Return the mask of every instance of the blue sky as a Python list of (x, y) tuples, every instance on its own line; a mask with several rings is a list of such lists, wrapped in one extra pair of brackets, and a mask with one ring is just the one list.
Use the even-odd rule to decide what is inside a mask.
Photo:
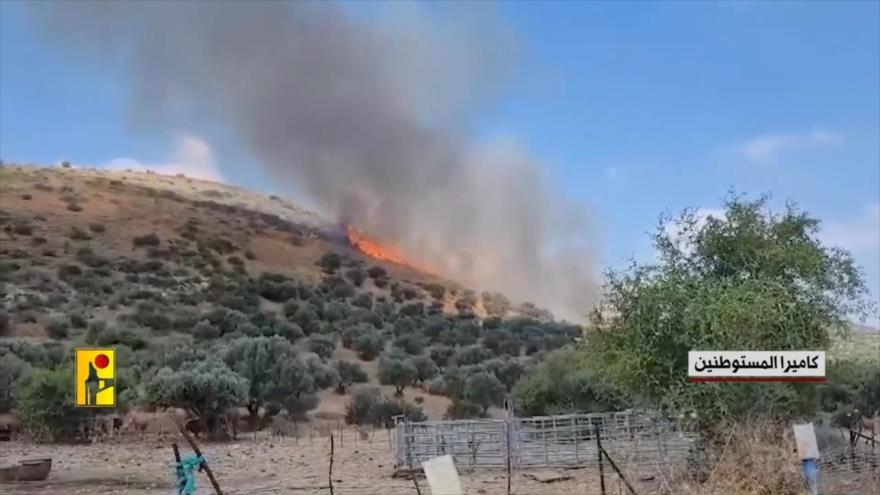
[[(654, 228), (659, 212), (687, 207), (716, 209), (729, 187), (751, 195), (772, 191), (776, 207), (789, 198), (824, 221), (827, 241), (850, 249), (864, 268), (875, 299), (880, 292), (880, 31), (880, 2), (668, 2), (509, 2), (500, 4), (500, 14), (521, 39), (523, 56), (516, 78), (505, 87), (499, 102), (477, 122), (482, 135), (515, 135), (546, 168), (551, 179), (568, 195), (586, 202), (600, 225), (602, 261), (617, 267), (628, 258), (651, 259), (652, 252), (646, 232)], [(174, 153), (174, 143), (134, 131), (128, 121), (125, 87), (105, 69), (71, 62), (41, 41), (20, 3), (0, 1), (0, 155), (6, 161), (104, 163), (119, 157), (132, 157), (144, 163), (160, 163)], [(218, 165), (231, 180), (246, 186), (274, 192), (255, 167), (236, 166), (248, 158), (224, 153)]]

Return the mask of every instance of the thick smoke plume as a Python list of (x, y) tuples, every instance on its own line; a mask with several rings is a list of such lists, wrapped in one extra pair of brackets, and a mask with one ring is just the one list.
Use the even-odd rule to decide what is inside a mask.
[(594, 241), (582, 207), (562, 201), (548, 186), (538, 167), (514, 141), (478, 143), (470, 135), (474, 117), (488, 106), (514, 61), (514, 41), (489, 10), (427, 14), (410, 4), (387, 15), (369, 16), (324, 3), (236, 2), (185, 2), (53, 3), (35, 2), (31, 9), (38, 24), (61, 47), (92, 62), (107, 63), (120, 68), (131, 94), (133, 124), (144, 130), (202, 127), (252, 155), (274, 180), (306, 193), (322, 211), (380, 238), (393, 239), (416, 258), (441, 268), (448, 277), (488, 290), (500, 290), (515, 300), (535, 302), (570, 318), (584, 313), (593, 293)]

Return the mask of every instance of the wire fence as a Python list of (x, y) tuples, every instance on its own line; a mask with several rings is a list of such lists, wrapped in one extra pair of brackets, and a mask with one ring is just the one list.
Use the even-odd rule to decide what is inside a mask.
[(595, 467), (599, 464), (599, 438), (603, 449), (625, 473), (640, 477), (669, 477), (685, 465), (696, 437), (669, 421), (652, 414), (630, 411), (521, 418), (512, 417), (502, 420), (462, 420), (410, 422), (398, 417), (395, 427), (394, 460), (398, 471), (416, 468), (424, 461), (442, 455), (451, 455), (459, 468), (500, 468), (521, 469), (548, 468), (565, 469)]
[[(676, 493), (679, 481), (687, 477), (691, 461), (705, 453), (695, 443), (696, 437), (681, 426), (644, 412), (625, 411), (617, 413), (412, 423), (399, 420), (392, 430), (354, 429), (339, 423), (304, 423), (286, 433), (265, 431), (244, 435), (236, 442), (206, 442), (201, 446), (226, 495), (296, 494), (321, 495), (418, 495), (431, 493), (420, 473), (420, 463), (441, 454), (453, 455), (465, 493), (488, 495), (594, 495), (631, 494), (628, 484), (639, 494)], [(171, 491), (171, 442), (181, 440), (175, 435), (148, 436), (139, 440), (118, 436), (111, 441), (85, 445), (34, 445), (14, 442), (0, 450), (0, 462), (10, 452), (27, 450), (31, 457), (52, 456), (58, 463), (46, 485), (29, 485), (29, 490), (54, 495), (70, 493), (95, 494), (122, 489), (133, 495), (157, 495)], [(880, 486), (880, 448), (865, 440), (851, 446), (844, 441), (821, 451), (820, 480), (823, 495), (866, 494)], [(105, 459), (117, 459), (135, 470), (111, 469), (89, 472), (83, 466), (98, 465)], [(200, 473), (198, 495), (214, 493)], [(0, 492), (17, 494), (15, 485), (0, 485)], [(792, 453), (792, 466), (798, 462)]]
[(835, 494), (872, 493), (880, 493), (880, 446), (872, 442), (856, 443), (851, 445), (822, 453), (822, 458), (820, 462), (820, 485), (822, 493)]

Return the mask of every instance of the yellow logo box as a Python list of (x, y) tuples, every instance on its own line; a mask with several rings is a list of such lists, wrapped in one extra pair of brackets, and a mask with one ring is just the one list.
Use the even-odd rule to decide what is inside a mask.
[(115, 369), (116, 365), (115, 348), (77, 348), (75, 352), (76, 360), (76, 407), (116, 407)]

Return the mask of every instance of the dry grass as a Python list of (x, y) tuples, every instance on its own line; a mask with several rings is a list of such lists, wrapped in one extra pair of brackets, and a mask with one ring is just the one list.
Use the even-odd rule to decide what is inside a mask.
[[(671, 495), (803, 495), (807, 493), (790, 425), (765, 423), (759, 424), (738, 425), (730, 429), (714, 452), (704, 452), (708, 471), (696, 470), (673, 480), (662, 492)], [(852, 495), (880, 493), (880, 480), (851, 473), (842, 473), (838, 476), (824, 475), (820, 469), (820, 492), (824, 495)]]

